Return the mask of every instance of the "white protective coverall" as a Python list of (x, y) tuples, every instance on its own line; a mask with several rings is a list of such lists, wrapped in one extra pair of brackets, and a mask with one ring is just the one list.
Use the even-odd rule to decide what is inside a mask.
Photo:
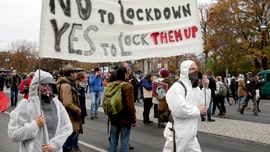
[[(16, 142), (20, 142), (20, 152), (43, 152), (42, 144), (45, 144), (45, 137), (48, 141), (49, 139), (48, 144), (52, 144), (53, 152), (62, 152), (62, 146), (73, 130), (72, 125), (67, 112), (61, 102), (55, 96), (52, 101), (56, 108), (57, 121), (55, 133), (54, 138), (53, 136), (50, 140), (48, 135), (48, 131), (44, 129), (44, 127), (39, 128), (35, 120), (36, 116), (41, 115), (41, 106), (40, 100), (38, 95), (39, 77), (39, 69), (35, 74), (31, 83), (29, 91), (29, 99), (22, 99), (18, 104), (16, 108), (11, 112), (10, 116), (10, 120), (8, 126), (8, 134), (9, 138)], [(53, 81), (52, 75), (47, 72), (40, 70), (40, 83), (45, 78), (52, 78)]]
[[(171, 86), (166, 95), (167, 102), (170, 110), (174, 120), (174, 127), (176, 135), (176, 148), (177, 152), (201, 152), (200, 146), (196, 137), (197, 134), (198, 118), (200, 118), (200, 111), (197, 105), (205, 103), (202, 96), (202, 92), (199, 87), (193, 88), (188, 76), (190, 66), (195, 62), (189, 60), (185, 60), (187, 61), (182, 62), (180, 69), (181, 73), (180, 75), (180, 79), (185, 85), (187, 91), (187, 95), (185, 97), (185, 90), (182, 85), (178, 82), (176, 82)], [(168, 128), (172, 128), (172, 123), (168, 122), (164, 131), (164, 136), (166, 140), (164, 147), (163, 152), (173, 152), (173, 132)]]

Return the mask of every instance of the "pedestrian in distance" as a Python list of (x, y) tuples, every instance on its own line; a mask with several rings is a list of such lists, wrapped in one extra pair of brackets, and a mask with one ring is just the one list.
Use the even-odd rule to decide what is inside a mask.
[(90, 90), (91, 99), (90, 114), (90, 119), (98, 118), (97, 111), (98, 113), (98, 108), (100, 104), (101, 95), (104, 89), (104, 81), (102, 77), (101, 76), (100, 70), (99, 68), (95, 68), (94, 70), (94, 74), (90, 76), (89, 80)]
[(211, 69), (207, 69), (205, 73), (205, 74), (207, 77), (209, 81), (209, 85), (208, 86), (211, 91), (211, 97), (209, 105), (209, 107), (212, 107), (212, 108), (208, 109), (210, 108), (208, 108), (207, 112), (207, 116), (210, 121), (214, 119), (210, 118), (215, 114), (215, 112), (217, 101), (215, 94), (216, 86), (216, 81), (212, 70)]
[(153, 82), (152, 84), (153, 79), (153, 75), (150, 73), (148, 73), (142, 81), (141, 84), (141, 86), (143, 90), (143, 100), (144, 104), (143, 107), (144, 107), (143, 114), (143, 121), (144, 125), (150, 125), (154, 122), (152, 121), (151, 121), (149, 117), (151, 108), (153, 104), (152, 100), (153, 100), (152, 94), (152, 90)]
[(259, 115), (258, 114), (258, 108), (256, 100), (256, 81), (252, 74), (252, 72), (248, 72), (247, 74), (246, 72), (247, 77), (245, 81), (246, 89), (246, 94), (245, 99), (243, 105), (243, 106), (240, 111), (241, 114), (243, 114), (245, 109), (248, 105), (248, 101), (251, 99), (253, 103), (253, 111), (255, 116)]
[(18, 75), (16, 70), (14, 70), (13, 69), (12, 74), (8, 79), (8, 87), (10, 87), (11, 101), (11, 107), (14, 106), (18, 105), (17, 104), (18, 98), (19, 86), (22, 80), (20, 76)]
[(211, 118), (211, 107), (212, 109), (210, 102), (211, 104), (211, 89), (209, 87), (209, 80), (206, 75), (202, 77), (202, 99), (206, 100), (205, 101), (205, 107), (207, 107), (207, 111), (206, 115), (201, 115), (201, 121), (205, 121), (206, 119), (207, 116), (207, 122), (215, 122), (215, 120)]
[(78, 95), (78, 92), (76, 88), (76, 84), (75, 80), (77, 71), (77, 69), (71, 66), (67, 66), (63, 68), (64, 75), (63, 77), (59, 77), (57, 81), (57, 84), (59, 88), (59, 98), (62, 103), (67, 111), (73, 127), (73, 131), (66, 141), (63, 146), (63, 152), (68, 152), (73, 151), (76, 146), (79, 146), (75, 144), (79, 143), (78, 142), (78, 137), (81, 132), (81, 134), (83, 133), (81, 111), (80, 103)]
[(239, 77), (237, 82), (238, 82), (237, 96), (238, 96), (237, 100), (237, 104), (238, 106), (237, 111), (240, 111), (241, 110), (244, 103), (244, 101), (246, 94), (246, 87), (244, 77), (240, 76)]
[(225, 96), (221, 93), (222, 91), (222, 85), (224, 85), (222, 81), (222, 77), (221, 76), (217, 76), (217, 80), (216, 84), (217, 88), (215, 92), (217, 99), (217, 103), (216, 107), (217, 106), (219, 110), (220, 111), (218, 115), (224, 118), (227, 118), (226, 109), (225, 105), (224, 104), (224, 100)]
[(30, 91), (28, 100), (24, 98), (19, 102), (17, 107), (10, 113), (10, 120), (8, 126), (8, 134), (9, 138), (16, 142), (20, 142), (20, 152), (62, 152), (62, 146), (67, 138), (72, 132), (72, 125), (69, 119), (68, 114), (62, 104), (55, 95), (57, 94), (57, 89), (55, 80), (51, 77), (53, 76), (47, 72), (41, 70), (37, 70), (33, 79), (30, 87)]
[(5, 78), (4, 79), (2, 72), (0, 75), (0, 91), (3, 91), (4, 90)]
[(194, 61), (190, 60), (186, 60), (181, 63), (180, 70), (180, 82), (176, 82), (171, 86), (166, 95), (166, 99), (170, 110), (171, 110), (171, 115), (173, 119), (169, 122), (168, 122), (164, 131), (164, 136), (166, 140), (163, 150), (163, 152), (173, 152), (171, 151), (183, 152), (187, 151), (200, 152), (201, 149), (196, 136), (197, 136), (198, 120), (201, 114), (205, 115), (207, 108), (203, 105), (203, 101), (201, 95), (202, 92), (198, 86), (198, 68)]
[[(129, 142), (131, 130), (131, 127), (136, 127), (136, 110), (134, 104), (134, 100), (133, 87), (130, 83), (126, 83), (121, 86), (122, 98), (122, 102), (124, 107), (123, 110), (118, 113), (113, 115), (109, 115), (109, 120), (111, 125), (110, 128), (110, 135), (109, 139), (110, 143), (110, 152), (116, 152), (117, 150), (118, 143), (119, 137), (121, 134), (120, 141), (121, 145), (120, 150), (122, 152), (128, 152), (129, 150)], [(127, 81), (129, 77), (127, 70), (125, 67), (119, 67), (116, 72), (116, 76), (117, 80), (119, 83), (126, 82), (128, 82)]]
[(258, 75), (255, 76), (256, 82), (256, 99), (258, 112), (261, 112), (259, 105), (260, 104), (260, 100), (262, 95), (261, 94), (262, 85), (264, 84), (264, 79)]
[[(20, 92), (22, 94), (24, 94), (24, 98), (27, 99), (28, 99), (29, 93), (30, 84), (31, 84), (33, 77), (35, 72), (30, 72), (29, 75), (29, 77), (25, 79), (21, 82), (19, 86)], [(27, 89), (25, 89), (26, 86)]]
[[(76, 78), (76, 82), (78, 94), (80, 104), (81, 114), (82, 124), (85, 124), (85, 117), (87, 116), (86, 103), (86, 95), (85, 93), (88, 86), (88, 74), (86, 72), (82, 71), (80, 73), (79, 71)], [(78, 144), (79, 136), (78, 134), (77, 139), (75, 139), (74, 149), (73, 152), (79, 152), (81, 151)]]

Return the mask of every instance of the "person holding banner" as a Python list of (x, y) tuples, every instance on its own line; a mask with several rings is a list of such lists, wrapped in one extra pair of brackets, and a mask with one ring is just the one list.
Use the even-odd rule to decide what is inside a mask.
[(16, 142), (20, 142), (20, 152), (62, 152), (62, 146), (66, 140), (72, 132), (72, 125), (67, 112), (62, 104), (55, 95), (58, 91), (57, 90), (56, 83), (51, 74), (47, 72), (41, 70), (37, 70), (34, 75), (30, 88), (29, 96), (28, 100), (24, 98), (19, 102), (17, 107), (10, 113), (10, 120), (8, 126), (8, 134), (9, 138)]
[(174, 151), (181, 152), (188, 151), (197, 152), (201, 152), (201, 149), (196, 136), (197, 136), (198, 119), (199, 119), (201, 114), (206, 114), (207, 109), (204, 105), (202, 98), (202, 93), (198, 85), (198, 68), (194, 61), (190, 60), (186, 60), (181, 63), (180, 71), (181, 71), (180, 75), (180, 79), (182, 83), (178, 82), (175, 83), (171, 86), (166, 95), (166, 99), (170, 110), (171, 110), (171, 115), (173, 119), (169, 122), (168, 122), (164, 131), (164, 136), (166, 140), (163, 150), (163, 152), (170, 152)]

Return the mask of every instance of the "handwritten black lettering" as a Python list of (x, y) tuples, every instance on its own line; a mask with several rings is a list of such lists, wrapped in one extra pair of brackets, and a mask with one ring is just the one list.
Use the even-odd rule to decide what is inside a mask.
[(76, 0), (78, 9), (79, 15), (82, 20), (87, 20), (90, 16), (92, 8), (91, 1), (92, 0), (84, 0), (85, 2), (85, 8), (83, 8), (81, 1), (83, 0)]
[(50, 20), (52, 26), (54, 30), (55, 43), (54, 45), (56, 52), (61, 52), (60, 43), (62, 34), (69, 28), (70, 24), (66, 23), (64, 23), (64, 24), (60, 30), (58, 30), (58, 28), (57, 21), (55, 19), (51, 19), (53, 20)]
[(96, 48), (93, 42), (90, 38), (89, 36), (89, 32), (92, 31), (96, 32), (98, 31), (98, 27), (94, 25), (89, 25), (91, 26), (88, 26), (86, 30), (84, 32), (84, 38), (88, 43), (90, 47), (90, 50), (88, 50), (84, 51), (84, 55), (87, 56), (93, 55), (96, 50)]
[(76, 49), (78, 50), (74, 49), (73, 44), (74, 40), (76, 42), (78, 42), (78, 38), (76, 37), (74, 37), (76, 30), (82, 30), (82, 24), (73, 24), (72, 27), (69, 37), (69, 48), (68, 46), (69, 53), (73, 54), (74, 53), (81, 55), (82, 54), (82, 50), (78, 49)]

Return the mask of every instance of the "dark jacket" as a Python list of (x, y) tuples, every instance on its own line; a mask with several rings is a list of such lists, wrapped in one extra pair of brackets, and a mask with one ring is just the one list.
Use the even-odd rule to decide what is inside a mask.
[(22, 80), (20, 76), (16, 74), (16, 75), (13, 76), (12, 74), (8, 79), (8, 85), (11, 87), (15, 87), (19, 88), (19, 86)]
[[(141, 81), (141, 88), (145, 87), (144, 88), (149, 91), (152, 90), (152, 81), (150, 81), (145, 78)], [(143, 92), (142, 94), (142, 98), (145, 98), (143, 96)]]
[(82, 120), (82, 124), (86, 123), (85, 122), (85, 117), (87, 116), (86, 103), (86, 98), (85, 94), (86, 90), (85, 92), (86, 89), (84, 88), (85, 87), (79, 86), (77, 88), (79, 100), (80, 102), (81, 114)]
[(247, 94), (248, 96), (250, 92), (252, 96), (255, 96), (256, 94), (256, 81), (254, 77), (248, 77), (246, 80), (246, 88)]
[(216, 84), (216, 83), (213, 77), (212, 76), (208, 76), (209, 82), (209, 87), (211, 90), (211, 97), (214, 97), (215, 96)]
[[(133, 94), (134, 89), (132, 85), (130, 83), (126, 83), (121, 86), (122, 95), (122, 100), (124, 108), (125, 109), (114, 115), (110, 115), (109, 118), (112, 124), (117, 125), (125, 125), (130, 126), (130, 125), (135, 123), (136, 121), (136, 110), (134, 104), (134, 92)], [(120, 82), (124, 82), (119, 80), (118, 80)]]
[(4, 77), (0, 75), (0, 91), (3, 91), (4, 87), (4, 83), (5, 81)]

